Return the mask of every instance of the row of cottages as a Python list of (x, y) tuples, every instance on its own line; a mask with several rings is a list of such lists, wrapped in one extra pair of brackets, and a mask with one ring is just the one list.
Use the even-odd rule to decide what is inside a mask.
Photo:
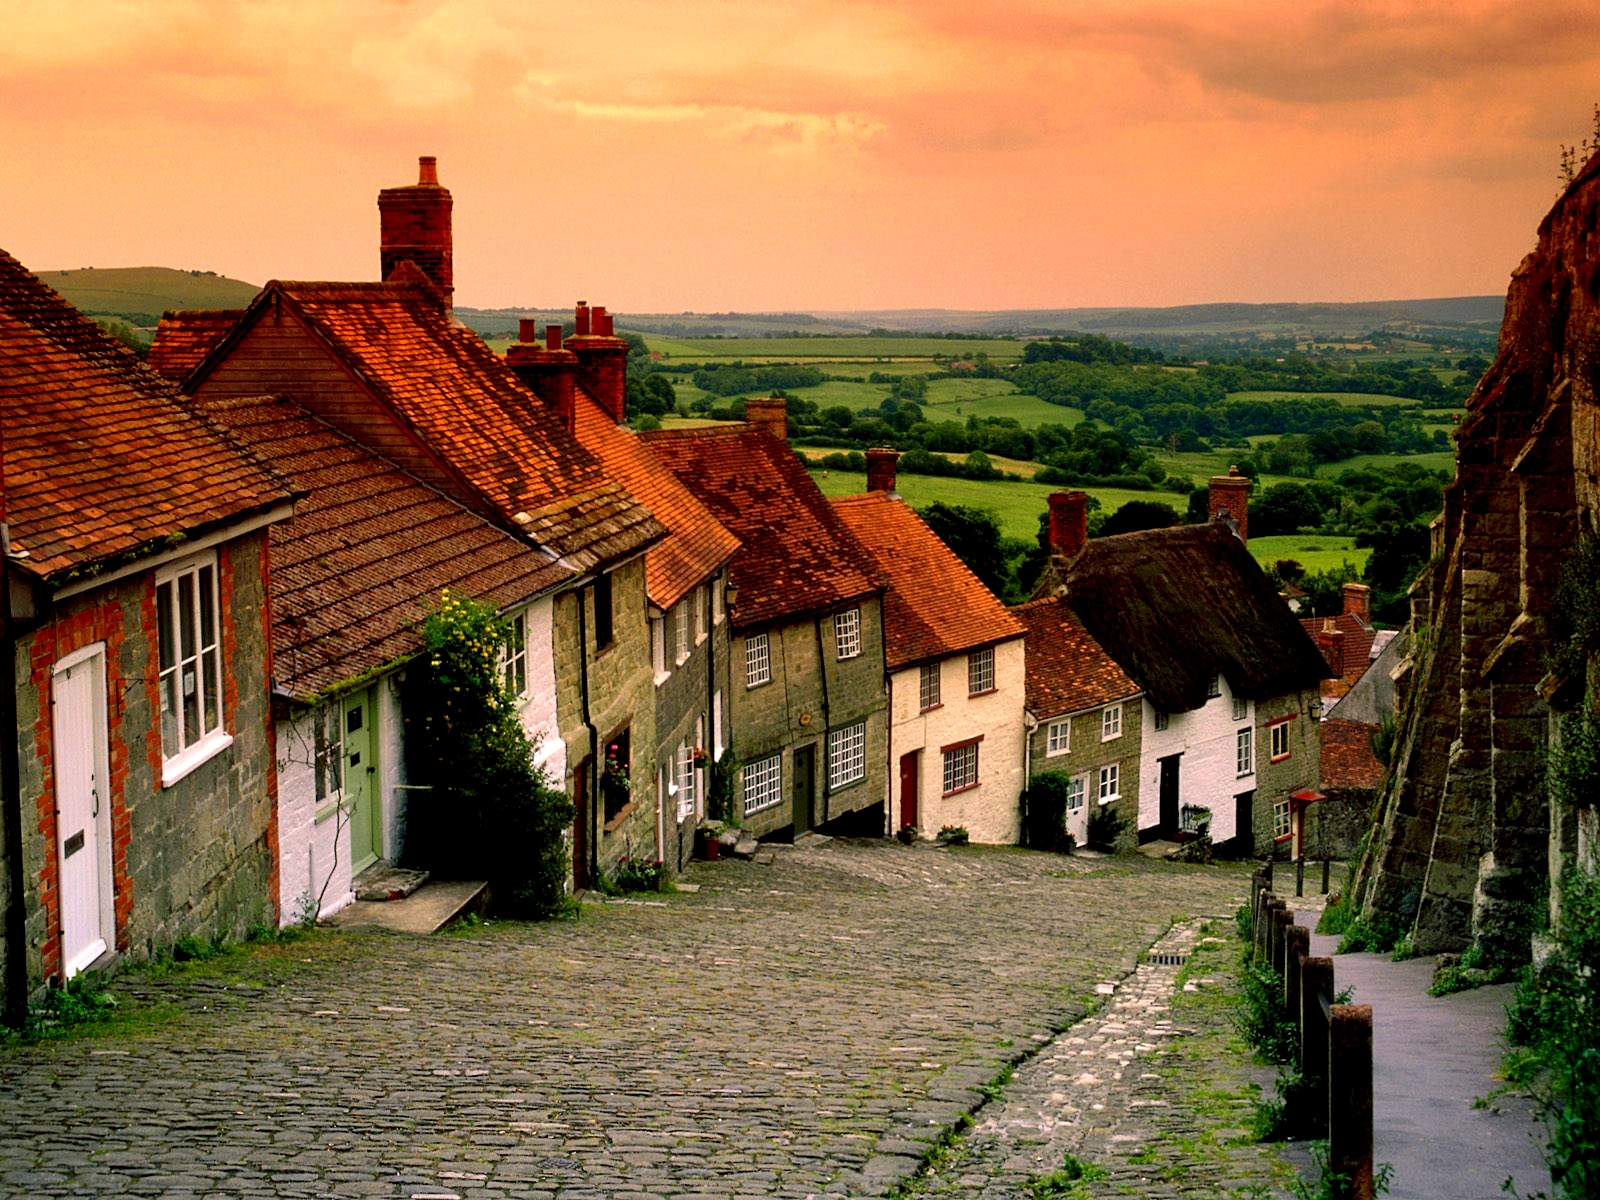
[(1141, 842), (1200, 832), (1243, 853), (1266, 853), (1292, 838), (1296, 810), (1319, 800), (1321, 681), (1329, 671), (1325, 660), (1246, 548), (1248, 481), (1233, 474), (1211, 480), (1211, 522), (1087, 539), (1085, 493), (1056, 493), (1050, 497), (1051, 561), (1033, 600), (1016, 611), (1028, 627), (1029, 720), (1037, 725), (1030, 747), (1030, 771), (1061, 769), (1070, 776), (1069, 829), (1086, 828), (1088, 805), (1115, 805)]
[(291, 515), (297, 488), (239, 447), (227, 430), (187, 406), (175, 390), (0, 251), (0, 646), (13, 677), (0, 692), (0, 765), (1, 956), (9, 1010), (20, 1016), (31, 984), (72, 975), (121, 949), (148, 952), (187, 937), (239, 936), (277, 911), (277, 811), (271, 722), (268, 542)]

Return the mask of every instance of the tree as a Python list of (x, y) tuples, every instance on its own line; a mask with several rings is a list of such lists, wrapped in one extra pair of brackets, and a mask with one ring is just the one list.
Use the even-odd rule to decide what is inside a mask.
[(1000, 597), (1006, 591), (1007, 563), (1002, 547), (1001, 529), (998, 517), (992, 510), (935, 502), (918, 511), (924, 521), (993, 594)]
[(1108, 516), (1099, 528), (1098, 536), (1106, 536), (1143, 530), (1166, 528), (1179, 524), (1179, 514), (1170, 505), (1156, 501), (1132, 500), (1125, 503)]
[(1257, 536), (1293, 534), (1303, 527), (1316, 527), (1324, 522), (1324, 508), (1321, 499), (1311, 485), (1287, 483), (1272, 486), (1251, 504), (1249, 514), (1250, 532)]
[(1560, 175), (1563, 188), (1573, 182), (1578, 172), (1600, 149), (1600, 102), (1594, 106), (1592, 133), (1574, 146), (1560, 145)]

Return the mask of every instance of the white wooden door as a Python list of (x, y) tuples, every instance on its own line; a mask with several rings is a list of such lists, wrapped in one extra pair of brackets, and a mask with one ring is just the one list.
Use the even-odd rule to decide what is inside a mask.
[(53, 669), (53, 743), (63, 970), (68, 978), (91, 964), (107, 950), (113, 927), (111, 849), (104, 643), (99, 643), (62, 659)]

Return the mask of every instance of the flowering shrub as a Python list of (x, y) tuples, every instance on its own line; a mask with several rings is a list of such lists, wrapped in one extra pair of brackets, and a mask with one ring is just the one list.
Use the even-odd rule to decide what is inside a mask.
[(625, 856), (619, 858), (609, 878), (611, 889), (619, 893), (657, 892), (664, 891), (668, 878), (667, 865), (660, 859), (635, 859)]
[(544, 917), (564, 910), (567, 861), (562, 837), (575, 815), (573, 806), (533, 762), (533, 750), (501, 673), (500, 656), (509, 629), (492, 607), (446, 589), (423, 629), (424, 651), (407, 669), (404, 703), (411, 780), (431, 790), (411, 792), (406, 857), (444, 877), (489, 876), (495, 908), (511, 916)]

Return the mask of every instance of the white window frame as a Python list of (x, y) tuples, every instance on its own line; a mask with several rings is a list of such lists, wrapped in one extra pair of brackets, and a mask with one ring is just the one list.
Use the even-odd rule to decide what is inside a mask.
[(1079, 774), (1069, 778), (1068, 783), (1066, 809), (1068, 813), (1075, 813), (1085, 808), (1087, 791), (1087, 775)]
[(1122, 734), (1122, 705), (1118, 703), (1107, 707), (1101, 713), (1102, 720), (1101, 739), (1103, 743), (1120, 738)]
[(975, 739), (949, 749), (942, 754), (942, 795), (947, 796), (977, 787), (979, 783), (979, 741)]
[(709, 635), (708, 604), (706, 592), (706, 588), (697, 586), (692, 593), (692, 600), (694, 617), (695, 643), (698, 647)]
[(942, 663), (923, 664), (919, 669), (919, 712), (927, 712), (942, 706), (941, 691)]
[(775, 807), (783, 801), (782, 772), (782, 753), (745, 764), (740, 770), (741, 788), (743, 795), (743, 811), (747, 815)]
[(315, 816), (319, 818), (342, 800), (344, 788), (344, 720), (342, 700), (334, 700), (313, 711), (313, 761)]
[(866, 777), (865, 732), (865, 721), (839, 729), (830, 731), (828, 737), (828, 765), (830, 790), (837, 790), (859, 782)]
[(1056, 756), (1068, 754), (1071, 750), (1071, 724), (1070, 717), (1048, 723), (1046, 730), (1046, 756)]
[(747, 689), (767, 684), (771, 681), (770, 641), (767, 633), (763, 633), (748, 635), (745, 640), (746, 668), (746, 683)]
[(671, 677), (672, 671), (667, 667), (665, 650), (666, 618), (664, 614), (650, 617), (650, 635), (654, 681), (657, 687)]
[(1238, 697), (1232, 697), (1232, 719), (1235, 721), (1240, 721), (1248, 719), (1249, 713), (1249, 702), (1245, 699)]
[(723, 714), (723, 694), (719, 687), (713, 694), (712, 724), (713, 732), (713, 762), (721, 761), (725, 746), (724, 739)]
[(995, 675), (995, 652), (993, 646), (972, 652), (968, 656), (969, 696), (983, 695), (996, 690)]
[[(162, 786), (170, 786), (232, 743), (227, 727), (224, 649), (218, 556), (213, 550), (163, 566), (156, 573), (158, 700), (163, 756)], [(184, 655), (184, 641), (178, 630), (182, 607), (180, 593), (186, 578), (191, 589), (190, 635), (194, 654)], [(188, 670), (192, 670), (198, 731), (187, 730), (180, 688)], [(213, 625), (211, 642), (204, 642), (203, 617), (208, 592)], [(215, 695), (213, 724), (205, 724), (208, 689)], [(172, 727), (178, 744), (176, 748), (168, 746), (169, 683)], [(163, 606), (167, 609), (165, 624), (170, 636), (164, 642), (160, 635)], [(172, 654), (170, 666), (163, 657), (170, 647)]]
[(1120, 798), (1120, 764), (1112, 763), (1099, 767), (1097, 775), (1097, 800), (1100, 805), (1105, 805)]
[(696, 781), (696, 769), (693, 762), (693, 748), (685, 741), (679, 741), (675, 762), (675, 772), (677, 776), (677, 812), (679, 821), (695, 815), (697, 799)]
[(1255, 773), (1253, 738), (1253, 726), (1246, 726), (1238, 730), (1236, 736), (1236, 776), (1242, 778)]
[(1289, 799), (1285, 798), (1274, 802), (1273, 809), (1273, 835), (1275, 841), (1282, 841), (1292, 837), (1293, 829), (1291, 806)]
[(499, 664), (504, 685), (509, 694), (519, 699), (528, 695), (529, 685), (527, 629), (527, 609), (505, 617), (507, 624), (507, 634), (499, 654)]
[(725, 617), (724, 592), (726, 581), (723, 576), (717, 575), (709, 586), (711, 595), (711, 613), (713, 625), (720, 625)]
[(1156, 732), (1162, 732), (1167, 731), (1170, 727), (1170, 714), (1161, 710), (1154, 710), (1153, 727)]
[(1292, 722), (1288, 717), (1268, 725), (1269, 739), (1269, 761), (1276, 762), (1290, 757), (1292, 750), (1290, 733)]
[(843, 661), (857, 657), (861, 654), (861, 610), (857, 608), (834, 614), (834, 627), (837, 660)]
[(671, 613), (674, 636), (674, 666), (682, 666), (687, 660), (690, 653), (690, 601), (686, 598), (673, 607)]
[(1208, 684), (1207, 698), (1219, 698), (1222, 694), (1222, 677), (1220, 673), (1213, 673)]

